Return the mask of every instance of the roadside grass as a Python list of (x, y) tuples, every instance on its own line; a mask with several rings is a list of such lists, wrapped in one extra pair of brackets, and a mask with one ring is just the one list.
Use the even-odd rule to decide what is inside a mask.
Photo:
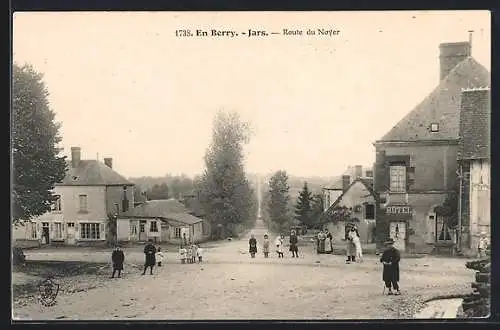
[[(107, 264), (91, 262), (83, 262), (73, 261), (69, 262), (63, 261), (47, 261), (27, 260), (24, 266), (13, 266), (12, 291), (12, 296), (15, 298), (19, 298), (29, 296), (38, 295), (39, 286), (42, 281), (50, 277), (56, 279), (64, 279), (76, 276), (84, 275), (98, 275), (105, 274), (109, 265)], [(22, 277), (23, 277), (27, 280), (21, 281), (17, 281), (15, 280)], [(21, 276), (16, 276), (18, 274)]]

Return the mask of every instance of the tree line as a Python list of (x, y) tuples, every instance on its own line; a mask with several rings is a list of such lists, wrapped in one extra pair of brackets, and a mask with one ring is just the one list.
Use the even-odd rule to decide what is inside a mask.
[(321, 225), (321, 215), (323, 214), (324, 204), (322, 193), (312, 193), (309, 188), (307, 181), (304, 181), (301, 191), (295, 200), (291, 200), (289, 180), (288, 174), (283, 170), (279, 170), (272, 175), (267, 185), (268, 190), (263, 192), (263, 202), (264, 208), (262, 211), (264, 221), (271, 230), (278, 232), (288, 231), (293, 226), (297, 226), (309, 228), (316, 228)]
[[(257, 214), (257, 201), (255, 192), (245, 172), (243, 149), (250, 139), (251, 133), (249, 124), (241, 120), (237, 113), (220, 111), (214, 118), (212, 132), (212, 140), (205, 154), (205, 169), (198, 177), (190, 178), (184, 175), (177, 176), (167, 175), (163, 178), (144, 177), (132, 179), (139, 187), (135, 193), (138, 199), (145, 195), (147, 199), (181, 198), (185, 194), (197, 194), (200, 198), (207, 219), (212, 223), (213, 235), (220, 237), (237, 234), (254, 224)], [(59, 133), (60, 124), (55, 121), (55, 114), (49, 105), (47, 89), (43, 80), (43, 75), (29, 65), (20, 66), (14, 63), (13, 67), (12, 114), (12, 131), (11, 146), (14, 168), (12, 196), (13, 208), (12, 218), (15, 224), (22, 220), (29, 220), (50, 210), (55, 197), (52, 192), (56, 183), (61, 182), (67, 169), (65, 156), (60, 155), (61, 149), (57, 146), (61, 140)]]

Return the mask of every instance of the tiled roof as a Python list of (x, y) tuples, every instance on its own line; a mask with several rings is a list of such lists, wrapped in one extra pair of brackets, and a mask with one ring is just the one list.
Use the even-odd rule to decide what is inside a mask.
[[(443, 79), (435, 89), (418, 105), (392, 128), (389, 132), (382, 137), (379, 141), (405, 141), (428, 140), (443, 140), (458, 139), (459, 129), (459, 110), (461, 94), (462, 89), (467, 88), (490, 86), (490, 74), (487, 69), (470, 56), (451, 70), (447, 77)], [(430, 127), (431, 123), (437, 123), (439, 126), (439, 132), (431, 132)]]
[(193, 224), (203, 221), (200, 218), (190, 215), (188, 210), (182, 203), (175, 199), (170, 199), (168, 200), (154, 200), (148, 201), (126, 212), (123, 213), (118, 217), (123, 218), (158, 218), (169, 219), (187, 224)]
[(81, 160), (76, 168), (71, 167), (71, 162), (67, 162), (67, 169), (65, 177), (61, 183), (57, 183), (58, 186), (94, 186), (117, 185), (135, 185), (103, 163), (96, 160)]
[(460, 131), (458, 155), (458, 159), (490, 159), (490, 136), (491, 128), (490, 124), (491, 110), (491, 93), (489, 89), (476, 89), (474, 90), (467, 90), (463, 91), (462, 96), (460, 122)]
[(338, 204), (339, 204), (343, 197), (349, 190), (352, 186), (354, 186), (357, 182), (361, 182), (366, 188), (371, 195), (376, 199), (377, 197), (373, 189), (373, 187), (370, 183), (370, 180), (366, 178), (356, 178), (347, 188), (334, 202), (323, 214), (327, 214), (333, 211)]

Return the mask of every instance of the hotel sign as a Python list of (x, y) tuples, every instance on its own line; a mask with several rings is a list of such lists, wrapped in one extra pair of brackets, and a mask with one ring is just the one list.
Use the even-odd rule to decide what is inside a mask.
[(406, 206), (387, 206), (386, 209), (386, 214), (389, 215), (412, 215), (413, 209), (412, 211), (412, 207), (410, 206), (404, 205)]

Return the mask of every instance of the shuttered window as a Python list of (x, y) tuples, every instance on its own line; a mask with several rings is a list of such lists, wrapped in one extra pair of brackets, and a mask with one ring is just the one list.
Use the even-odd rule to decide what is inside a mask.
[(406, 167), (402, 165), (391, 165), (390, 168), (390, 191), (393, 192), (401, 193), (406, 192)]
[(100, 239), (101, 235), (101, 225), (103, 226), (102, 224), (96, 223), (81, 223), (80, 226), (80, 237), (83, 239)]

